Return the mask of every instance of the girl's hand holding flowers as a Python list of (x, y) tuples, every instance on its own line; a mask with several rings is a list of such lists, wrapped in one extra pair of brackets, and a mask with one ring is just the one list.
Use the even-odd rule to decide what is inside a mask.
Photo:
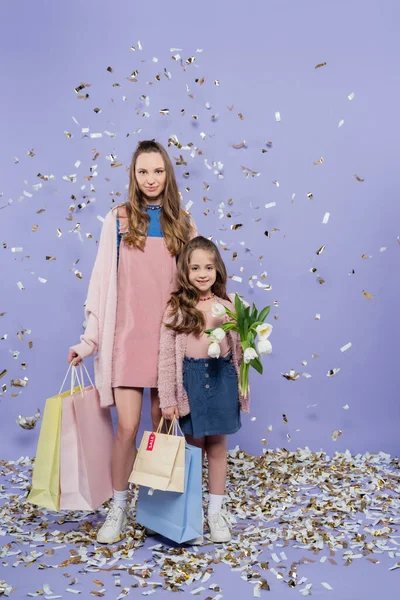
[[(215, 302), (212, 306), (211, 310), (214, 317), (225, 317), (225, 322), (218, 328), (206, 330), (211, 342), (208, 351), (209, 356), (217, 359), (220, 355), (220, 348), (219, 344), (225, 336), (226, 332), (230, 330), (239, 333), (241, 344), (243, 351), (243, 362), (240, 366), (239, 386), (242, 396), (247, 397), (249, 390), (249, 367), (252, 366), (262, 375), (263, 368), (258, 356), (263, 356), (272, 352), (272, 346), (268, 338), (272, 332), (273, 326), (264, 322), (270, 311), (270, 306), (266, 307), (259, 312), (254, 304), (250, 308), (249, 304), (241, 299), (238, 294), (235, 294), (234, 301), (235, 313), (230, 310), (219, 302)], [(258, 338), (256, 346), (256, 336)]]

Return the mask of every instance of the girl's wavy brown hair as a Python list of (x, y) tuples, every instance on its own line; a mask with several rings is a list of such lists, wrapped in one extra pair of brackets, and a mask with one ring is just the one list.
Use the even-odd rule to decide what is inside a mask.
[(190, 238), (193, 233), (193, 226), (189, 216), (180, 206), (180, 197), (173, 166), (170, 158), (165, 148), (158, 142), (154, 140), (144, 140), (139, 143), (133, 155), (129, 171), (129, 182), (128, 201), (123, 205), (127, 212), (129, 231), (124, 237), (124, 241), (128, 246), (135, 247), (143, 251), (145, 246), (150, 218), (145, 208), (146, 202), (136, 180), (135, 168), (138, 157), (143, 153), (159, 153), (164, 161), (166, 173), (166, 181), (161, 200), (162, 207), (160, 217), (160, 223), (168, 250), (173, 255), (179, 254), (185, 244)]
[(188, 242), (184, 247), (178, 258), (177, 267), (177, 290), (172, 293), (168, 305), (168, 309), (169, 317), (166, 326), (172, 329), (178, 333), (193, 333), (199, 337), (205, 328), (205, 320), (202, 312), (195, 307), (198, 302), (200, 297), (199, 292), (189, 281), (189, 271), (191, 255), (196, 250), (203, 250), (211, 253), (213, 257), (213, 261), (216, 271), (216, 280), (212, 288), (212, 292), (218, 297), (222, 299), (229, 300), (226, 291), (227, 275), (226, 268), (219, 251), (216, 245), (211, 241), (201, 236), (197, 236)]

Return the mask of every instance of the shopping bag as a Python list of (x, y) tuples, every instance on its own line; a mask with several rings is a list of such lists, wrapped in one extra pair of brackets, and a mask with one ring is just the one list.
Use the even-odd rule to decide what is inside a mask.
[(62, 392), (70, 369), (69, 369), (58, 394), (46, 400), (37, 448), (35, 461), (32, 478), (32, 485), (31, 490), (26, 500), (33, 504), (54, 510), (59, 510), (60, 498), (60, 437), (61, 427), (62, 405), (63, 398), (78, 390), (80, 388), (72, 389), (74, 380), (71, 380), (71, 389), (64, 392)]
[(180, 493), (157, 490), (152, 490), (143, 486), (139, 487), (136, 522), (177, 543), (183, 543), (193, 539), (203, 534), (202, 509), (202, 452), (200, 448), (185, 444), (185, 469), (184, 492)]
[(98, 391), (94, 386), (84, 365), (85, 371), (91, 385), (85, 388), (82, 366), (79, 372), (74, 368), (74, 375), (78, 381), (79, 385), (74, 394), (63, 398), (62, 403), (60, 475), (60, 510), (95, 510), (113, 495), (111, 472), (111, 460), (113, 440), (114, 436), (110, 410), (106, 408), (101, 408)]
[(162, 417), (156, 432), (145, 431), (136, 457), (132, 472), (129, 478), (129, 482), (148, 487), (157, 490), (182, 493), (184, 491), (185, 463), (185, 439), (183, 435), (177, 435), (176, 428), (174, 431), (175, 418), (172, 422), (167, 434), (161, 433), (161, 429), (164, 421)]

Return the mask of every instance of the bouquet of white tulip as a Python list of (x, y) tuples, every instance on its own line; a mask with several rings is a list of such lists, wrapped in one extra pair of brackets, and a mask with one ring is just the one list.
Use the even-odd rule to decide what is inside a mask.
[(250, 366), (254, 367), (261, 375), (264, 370), (259, 357), (268, 354), (272, 353), (272, 346), (268, 338), (272, 331), (273, 325), (264, 322), (270, 311), (270, 306), (265, 307), (259, 312), (254, 304), (251, 307), (240, 298), (238, 294), (235, 294), (234, 307), (235, 305), (235, 312), (233, 312), (220, 303), (216, 302), (212, 305), (212, 313), (214, 317), (221, 317), (226, 315), (229, 319), (217, 328), (205, 330), (210, 339), (210, 343), (208, 353), (209, 357), (218, 358), (220, 355), (220, 343), (225, 336), (227, 331), (235, 331), (239, 334), (243, 353), (243, 361), (240, 367), (239, 388), (243, 397), (247, 397), (249, 390), (249, 370)]

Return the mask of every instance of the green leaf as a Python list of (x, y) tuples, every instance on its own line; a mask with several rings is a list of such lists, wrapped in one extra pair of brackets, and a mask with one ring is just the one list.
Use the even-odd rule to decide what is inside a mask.
[(253, 302), (252, 307), (251, 317), (252, 321), (253, 321), (257, 319), (257, 315), (258, 313), (257, 308)]
[(254, 358), (256, 359), (251, 360), (249, 364), (260, 374), (264, 373), (263, 372), (263, 367), (259, 359), (258, 358)]
[(237, 323), (235, 322), (226, 322), (222, 324), (221, 327), (224, 331), (233, 330), (237, 330)]
[(238, 329), (240, 336), (241, 340), (242, 340), (246, 337), (243, 335), (244, 329), (244, 312), (243, 307), (244, 309), (243, 303), (237, 293), (235, 296), (235, 308), (237, 316), (237, 321)]
[(264, 322), (270, 311), (270, 306), (267, 306), (261, 311), (258, 317), (258, 320), (262, 323)]
[(226, 307), (225, 306), (226, 312), (226, 313), (228, 316), (236, 321), (237, 317), (236, 313), (232, 312), (231, 310)]

